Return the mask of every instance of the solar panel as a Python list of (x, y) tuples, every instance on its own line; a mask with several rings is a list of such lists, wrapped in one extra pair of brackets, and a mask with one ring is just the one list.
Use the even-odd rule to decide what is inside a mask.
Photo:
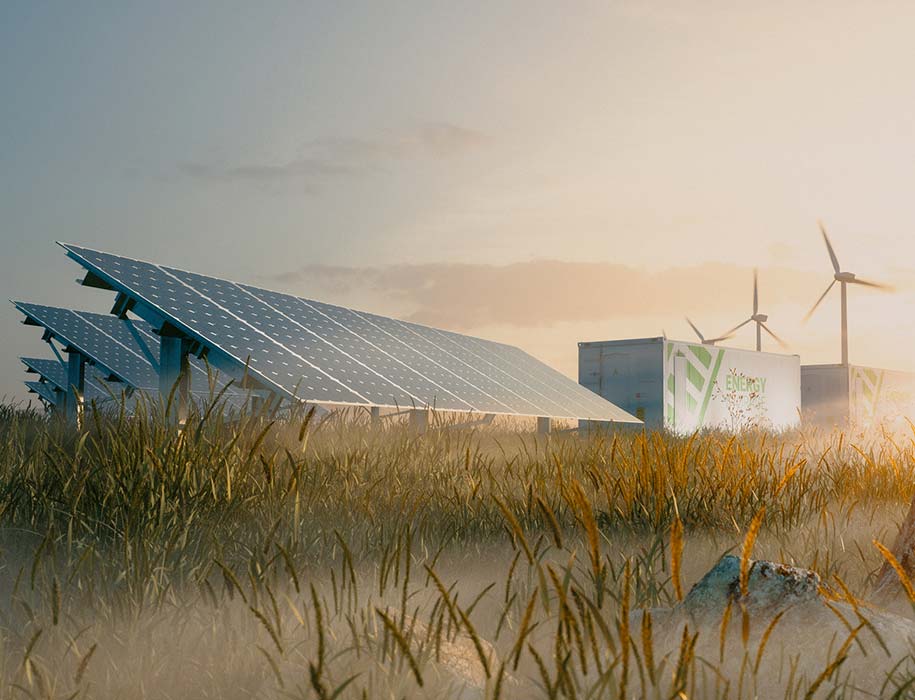
[[(22, 357), (21, 360), (31, 372), (38, 374), (55, 389), (64, 392), (68, 391), (67, 369), (57, 360)], [(96, 367), (87, 367), (85, 374), (85, 386), (84, 397), (86, 401), (95, 401), (99, 402), (111, 398), (112, 394), (116, 395), (120, 392), (116, 385), (110, 388), (102, 373)]]
[(180, 270), (62, 243), (69, 256), (129, 301), (133, 311), (155, 325), (166, 323), (206, 348), (210, 358), (242, 370), (279, 395), (315, 403), (368, 405), (386, 407), (430, 407), (446, 410), (638, 423), (637, 419), (515, 347)]
[[(17, 308), (33, 322), (47, 329), (66, 346), (73, 347), (89, 359), (95, 367), (87, 368), (85, 398), (103, 400), (120, 393), (117, 381), (126, 387), (157, 395), (159, 390), (157, 368), (159, 356), (159, 339), (149, 324), (142, 320), (120, 319), (115, 316), (14, 301)], [(25, 363), (66, 391), (68, 388), (66, 370), (58, 361), (24, 359)], [(209, 396), (209, 377), (205, 365), (195, 358), (190, 363), (194, 399), (204, 403)], [(246, 398), (244, 392), (230, 388), (224, 396), (226, 402), (238, 408)], [(216, 377), (214, 391), (218, 392), (227, 383), (225, 378)]]
[(65, 389), (67, 382), (67, 373), (65, 368), (59, 361), (55, 360), (24, 357), (21, 360), (28, 370), (41, 376), (53, 384), (58, 388)]
[(25, 381), (25, 385), (31, 392), (36, 394), (51, 405), (56, 405), (58, 398), (53, 388), (47, 383), (39, 381)]

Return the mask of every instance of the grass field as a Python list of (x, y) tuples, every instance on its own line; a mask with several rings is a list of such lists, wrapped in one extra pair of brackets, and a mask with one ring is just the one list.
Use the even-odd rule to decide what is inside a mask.
[(908, 647), (838, 639), (797, 649), (767, 642), (763, 629), (719, 641), (719, 628), (668, 640), (660, 626), (631, 623), (637, 610), (670, 606), (728, 550), (740, 554), (751, 520), (762, 518), (753, 556), (814, 569), (835, 590), (840, 579), (855, 596), (864, 597), (882, 558), (872, 541), (891, 543), (915, 489), (913, 439), (817, 434), (704, 434), (689, 438), (637, 432), (593, 436), (555, 435), (548, 440), (502, 426), (473, 430), (437, 429), (418, 437), (399, 424), (376, 428), (355, 414), (318, 422), (303, 414), (277, 422), (261, 417), (230, 423), (218, 412), (192, 417), (180, 434), (153, 412), (137, 418), (91, 415), (79, 434), (31, 410), (6, 405), (0, 417), (0, 698), (470, 698), (869, 697), (909, 692)]

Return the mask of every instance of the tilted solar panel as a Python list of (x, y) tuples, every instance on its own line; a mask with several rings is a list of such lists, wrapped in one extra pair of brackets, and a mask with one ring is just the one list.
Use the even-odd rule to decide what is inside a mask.
[[(159, 359), (159, 340), (150, 325), (142, 320), (120, 319), (115, 316), (14, 301), (17, 308), (33, 322), (47, 329), (64, 344), (75, 348), (92, 361), (95, 367), (87, 368), (85, 398), (102, 400), (120, 396), (122, 386), (157, 395), (159, 390), (157, 366)], [(209, 375), (204, 364), (195, 358), (190, 363), (194, 400), (203, 404), (210, 396)], [(66, 370), (57, 362), (42, 359), (33, 369), (67, 390)], [(245, 402), (245, 392), (231, 388), (223, 395), (226, 402), (238, 408)], [(214, 393), (218, 393), (228, 380), (224, 377), (214, 377)]]
[(14, 301), (17, 308), (32, 321), (49, 330), (66, 345), (74, 347), (91, 360), (103, 371), (112, 375), (129, 386), (149, 391), (158, 390), (158, 378), (156, 371), (139, 349), (125, 346), (109, 333), (111, 326), (118, 323), (118, 319), (110, 315), (94, 314), (84, 314), (68, 309)]
[(24, 381), (25, 385), (29, 390), (31, 392), (36, 394), (51, 405), (56, 405), (58, 398), (53, 388), (48, 383), (37, 381)]
[(56, 360), (23, 357), (19, 358), (30, 371), (40, 375), (60, 389), (65, 389), (67, 382), (67, 371), (60, 362)]
[[(55, 360), (24, 357), (21, 360), (29, 370), (39, 375), (52, 385), (52, 388), (66, 393), (68, 389), (67, 371), (59, 361)], [(86, 401), (103, 401), (109, 399), (113, 396), (117, 397), (121, 391), (116, 384), (111, 385), (105, 381), (104, 375), (95, 367), (87, 367), (85, 374), (85, 388), (84, 397)]]
[(431, 407), (446, 410), (638, 423), (637, 419), (514, 347), (207, 276), (61, 243), (69, 255), (97, 279), (129, 300), (134, 312), (154, 323), (167, 323), (237, 369), (244, 367), (249, 375), (282, 396), (316, 403), (369, 405), (387, 407)]

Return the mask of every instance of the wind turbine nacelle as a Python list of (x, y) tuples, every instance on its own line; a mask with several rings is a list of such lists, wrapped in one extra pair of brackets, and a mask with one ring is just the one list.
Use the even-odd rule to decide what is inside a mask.
[(764, 314), (756, 314), (751, 317), (751, 320), (760, 323), (765, 323), (768, 319), (768, 315)]
[(854, 273), (846, 272), (839, 272), (834, 275), (835, 280), (841, 282), (853, 282), (857, 276)]

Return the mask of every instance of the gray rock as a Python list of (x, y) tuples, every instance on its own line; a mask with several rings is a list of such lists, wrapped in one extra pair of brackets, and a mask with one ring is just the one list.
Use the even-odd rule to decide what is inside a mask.
[(720, 619), (729, 601), (741, 602), (751, 616), (758, 618), (762, 616), (771, 617), (788, 608), (819, 600), (820, 577), (811, 571), (770, 562), (751, 560), (749, 565), (748, 594), (741, 601), (740, 588), (740, 558), (727, 554), (692, 588), (682, 603), (685, 612), (697, 620), (709, 617)]
[[(740, 595), (740, 558), (725, 555), (689, 592), (682, 602), (672, 607), (633, 612), (630, 618), (631, 629), (640, 630), (643, 615), (651, 614), (654, 657), (676, 665), (685, 628), (690, 636), (697, 635), (695, 655), (719, 668), (714, 683), (727, 683), (733, 688), (750, 682), (755, 698), (781, 698), (800, 689), (800, 697), (829, 665), (844, 657), (820, 688), (824, 694), (837, 687), (844, 698), (844, 688), (854, 686), (865, 697), (893, 691), (915, 672), (912, 661), (915, 648), (915, 620), (875, 608), (863, 602), (830, 599), (823, 593), (819, 576), (811, 571), (766, 561), (750, 561), (747, 596)], [(712, 689), (698, 689), (701, 698)], [(899, 680), (887, 682), (888, 674)]]

